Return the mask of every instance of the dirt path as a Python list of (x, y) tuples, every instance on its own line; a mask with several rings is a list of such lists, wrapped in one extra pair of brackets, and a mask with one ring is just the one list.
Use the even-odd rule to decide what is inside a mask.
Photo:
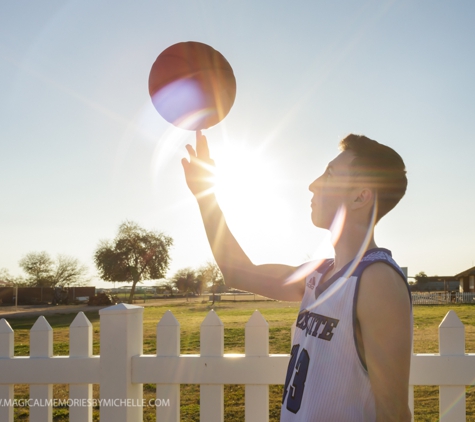
[[(16, 309), (14, 306), (0, 307), (0, 319), (4, 318), (8, 319), (29, 317), (45, 315), (74, 313), (96, 311), (110, 306), (112, 305), (90, 306), (86, 304), (80, 305), (59, 305), (55, 306), (51, 305), (29, 305), (19, 306)], [(178, 301), (184, 301), (184, 299), (165, 299), (165, 300), (142, 302), (136, 300), (134, 304), (138, 306), (148, 307), (149, 306), (162, 306), (171, 303), (175, 303)], [(202, 301), (202, 298), (191, 298), (188, 302)]]
[(70, 305), (61, 305), (55, 306), (49, 305), (34, 305), (30, 306), (18, 306), (18, 310), (14, 307), (0, 308), (0, 319), (4, 318), (6, 319), (21, 318), (45, 315), (75, 313), (98, 310), (108, 306)]
[[(94, 306), (83, 305), (59, 305), (55, 306), (49, 305), (38, 305), (20, 306), (16, 309), (14, 306), (4, 307), (0, 307), (0, 319), (26, 318), (44, 315), (42, 316), (57, 314), (65, 314), (96, 311), (112, 305)], [(216, 302), (213, 308), (217, 309), (230, 307), (234, 308), (237, 304), (241, 308), (257, 308), (261, 309), (266, 308), (276, 308), (297, 306), (298, 304), (294, 302), (266, 301), (230, 301)], [(202, 303), (203, 297), (190, 298), (188, 302), (181, 298), (177, 299), (167, 299), (143, 302), (137, 301), (134, 304), (138, 306), (148, 307), (153, 306), (165, 306), (169, 304), (184, 303), (191, 303), (195, 302)]]

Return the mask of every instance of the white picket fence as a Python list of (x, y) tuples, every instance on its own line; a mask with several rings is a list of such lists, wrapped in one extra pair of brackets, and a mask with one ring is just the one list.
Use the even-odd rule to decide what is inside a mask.
[(475, 303), (475, 293), (471, 292), (456, 292), (452, 293), (448, 292), (412, 292), (412, 301), (413, 305), (434, 305), (456, 303)]
[[(180, 325), (169, 310), (157, 325), (157, 355), (143, 355), (143, 307), (121, 304), (100, 310), (100, 356), (92, 355), (92, 325), (83, 313), (79, 313), (70, 326), (70, 356), (53, 356), (52, 329), (44, 317), (39, 317), (30, 332), (30, 357), (14, 357), (14, 332), (4, 318), (0, 322), (0, 421), (13, 422), (13, 406), (1, 405), (14, 398), (13, 384), (30, 384), (30, 422), (52, 422), (52, 406), (41, 405), (52, 401), (52, 384), (69, 384), (70, 407), (69, 412), (71, 422), (92, 422), (92, 407), (84, 404), (92, 403), (92, 384), (100, 384), (100, 422), (137, 422), (143, 419), (143, 383), (156, 384), (156, 421), (180, 422), (180, 384), (200, 384), (200, 421), (223, 422), (224, 384), (245, 384), (245, 422), (268, 422), (269, 406), (269, 384), (283, 384), (290, 355), (269, 355), (268, 324), (257, 310), (245, 325), (245, 354), (224, 354), (224, 325), (214, 311), (210, 311), (201, 326), (199, 355), (180, 355)], [(440, 422), (465, 421), (465, 386), (475, 384), (475, 354), (465, 354), (464, 326), (454, 312), (450, 311), (439, 326), (439, 354), (416, 354), (412, 357), (410, 380), (410, 405), (413, 410), (413, 385), (440, 385)]]

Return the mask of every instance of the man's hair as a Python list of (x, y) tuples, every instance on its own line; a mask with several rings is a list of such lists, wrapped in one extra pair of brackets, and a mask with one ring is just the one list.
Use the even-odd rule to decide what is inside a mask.
[(353, 152), (355, 156), (351, 164), (355, 176), (363, 178), (368, 183), (368, 187), (375, 191), (377, 199), (377, 209), (376, 222), (396, 206), (396, 205), (404, 195), (407, 187), (407, 182), (405, 165), (400, 155), (391, 148), (361, 135), (350, 134), (340, 141), (339, 147), (341, 151), (349, 151)]

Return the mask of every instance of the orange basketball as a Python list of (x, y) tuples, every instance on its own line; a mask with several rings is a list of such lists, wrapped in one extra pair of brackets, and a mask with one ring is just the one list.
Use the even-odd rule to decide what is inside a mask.
[(234, 102), (236, 93), (236, 82), (232, 68), (223, 55), (208, 45), (198, 42), (189, 41), (175, 44), (167, 48), (158, 56), (151, 69), (149, 80), (149, 92), (154, 106), (163, 118), (178, 127), (195, 131), (208, 128), (217, 124), (228, 114)]

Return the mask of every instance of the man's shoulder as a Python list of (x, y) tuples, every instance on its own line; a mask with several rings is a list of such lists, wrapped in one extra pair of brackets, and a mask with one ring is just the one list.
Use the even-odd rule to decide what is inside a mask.
[(407, 299), (409, 290), (406, 277), (402, 270), (393, 258), (390, 250), (383, 248), (374, 248), (366, 252), (360, 261), (356, 271), (361, 284), (359, 289), (361, 295), (369, 294), (372, 298), (381, 297), (381, 299), (394, 295), (403, 296)]
[(360, 290), (363, 295), (366, 293), (370, 294), (373, 299), (378, 297), (385, 298), (394, 298), (395, 295), (405, 299), (409, 298), (408, 293), (409, 292), (406, 280), (404, 279), (402, 274), (395, 268), (382, 261), (378, 261), (370, 265), (362, 272), (360, 281), (361, 285)]
[(384, 261), (376, 261), (370, 265), (366, 266), (362, 274), (362, 278), (369, 280), (392, 279), (394, 278), (397, 282), (401, 282), (401, 274), (394, 266), (390, 265)]

